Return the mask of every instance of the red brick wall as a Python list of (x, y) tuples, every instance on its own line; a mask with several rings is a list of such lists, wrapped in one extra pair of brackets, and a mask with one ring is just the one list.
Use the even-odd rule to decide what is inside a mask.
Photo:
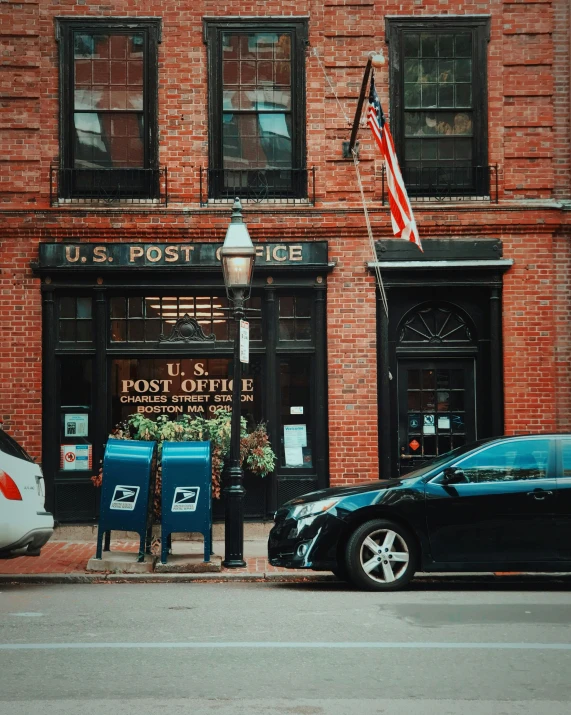
[[(215, 2), (211, 0), (161, 3), (150, 0), (113, 0), (102, 6), (83, 0), (62, 0), (57, 4), (33, 2), (3, 3), (0, 21), (0, 204), (2, 239), (0, 249), (1, 413), (8, 427), (38, 457), (40, 453), (41, 349), (40, 293), (28, 264), (37, 258), (37, 241), (74, 237), (89, 241), (178, 240), (221, 240), (228, 221), (229, 207), (199, 208), (199, 168), (207, 165), (207, 78), (202, 30), (203, 16), (309, 15), (310, 45), (307, 57), (307, 165), (317, 167), (317, 207), (246, 207), (246, 219), (254, 240), (330, 240), (330, 258), (338, 263), (328, 279), (328, 359), (331, 483), (344, 483), (378, 476), (374, 281), (364, 267), (370, 256), (353, 165), (342, 158), (341, 142), (348, 139), (367, 52), (384, 47), (384, 15), (475, 14), (491, 14), (491, 38), (488, 49), (489, 162), (500, 166), (500, 204), (420, 205), (415, 210), (422, 237), (499, 237), (504, 243), (504, 256), (516, 261), (506, 276), (504, 295), (505, 409), (506, 431), (571, 429), (570, 263), (570, 216), (555, 200), (570, 199), (569, 4), (566, 0), (527, 2), (438, 2), (360, 0)], [(54, 26), (54, 16), (162, 16), (163, 26), (159, 73), (160, 163), (169, 167), (170, 205), (142, 211), (104, 208), (49, 207), (49, 166), (58, 156), (58, 51)], [(362, 176), (369, 200), (379, 196), (378, 155), (365, 129), (360, 131)], [(373, 202), (371, 217), (376, 238), (391, 236), (388, 210)], [(377, 87), (387, 106), (388, 67), (377, 73)], [(336, 100), (314, 51), (318, 56), (336, 91)]]

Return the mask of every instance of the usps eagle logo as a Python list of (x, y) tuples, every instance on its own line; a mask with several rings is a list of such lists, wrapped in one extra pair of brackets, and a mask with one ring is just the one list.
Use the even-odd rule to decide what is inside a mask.
[(186, 511), (193, 512), (196, 510), (200, 489), (200, 487), (176, 487), (173, 498), (173, 501), (171, 511), (176, 512)]
[(123, 510), (134, 511), (140, 489), (140, 486), (120, 485), (116, 485), (111, 502), (110, 509), (117, 510)]

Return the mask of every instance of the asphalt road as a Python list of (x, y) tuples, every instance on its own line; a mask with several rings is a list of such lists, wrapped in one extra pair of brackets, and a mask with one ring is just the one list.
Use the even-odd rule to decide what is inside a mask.
[(390, 715), (569, 715), (571, 695), (571, 583), (514, 584), (508, 587), (441, 583), (416, 585), (412, 591), (383, 595), (358, 592), (334, 583), (288, 584), (269, 583), (45, 585), (3, 586), (0, 591), (0, 712), (4, 715), (132, 715), (192, 713), (210, 715), (343, 715), (383, 713)]

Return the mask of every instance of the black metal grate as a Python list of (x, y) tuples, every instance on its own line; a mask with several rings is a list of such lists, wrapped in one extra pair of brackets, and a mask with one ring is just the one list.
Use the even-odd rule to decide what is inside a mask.
[[(409, 197), (417, 201), (445, 201), (488, 200), (498, 203), (498, 166), (439, 166), (435, 165), (419, 166), (402, 165), (402, 172), (403, 178)], [(383, 165), (381, 174), (382, 184), (382, 205), (388, 203), (388, 189), (385, 166)]]
[(85, 203), (129, 203), (133, 204), (150, 202), (168, 205), (168, 177), (167, 166), (154, 169), (132, 168), (85, 169), (63, 168), (52, 165), (50, 169), (50, 205), (57, 205), (58, 201), (65, 201)]
[(232, 200), (238, 195), (243, 202), (256, 203), (267, 201), (278, 203), (294, 203), (298, 201), (306, 201), (315, 206), (315, 176), (316, 168), (304, 169), (283, 168), (279, 169), (212, 169), (200, 167), (200, 206), (207, 206), (209, 201), (218, 202), (226, 202)]
[(299, 479), (291, 478), (289, 479), (279, 480), (278, 485), (277, 504), (278, 508), (287, 501), (318, 489), (318, 483), (316, 478), (312, 479)]
[(100, 489), (96, 488), (90, 481), (76, 482), (70, 482), (66, 481), (65, 483), (55, 483), (55, 519), (60, 522), (92, 522), (96, 520), (97, 516), (97, 509), (100, 496)]

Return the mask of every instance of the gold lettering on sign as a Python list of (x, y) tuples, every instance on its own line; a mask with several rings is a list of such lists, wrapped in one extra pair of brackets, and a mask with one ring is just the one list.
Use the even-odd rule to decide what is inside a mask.
[(302, 254), (302, 245), (289, 245), (289, 257), (290, 261), (303, 261)]
[(194, 246), (181, 246), (180, 248), (184, 255), (184, 260), (187, 262), (191, 261), (190, 260), (190, 255), (191, 251), (194, 251)]
[(138, 258), (142, 257), (144, 255), (144, 251), (142, 247), (136, 246), (132, 246), (130, 247), (129, 256), (129, 262), (132, 263)]
[(146, 255), (147, 260), (152, 263), (160, 261), (162, 257), (162, 251), (160, 247), (155, 246), (151, 246), (147, 248)]
[(107, 251), (105, 246), (96, 246), (93, 251), (93, 262), (103, 262), (107, 261)]
[[(170, 376), (175, 377), (179, 375), (180, 373), (180, 363), (172, 364), (174, 363), (167, 363), (167, 371), (169, 375)], [(175, 373), (174, 369), (175, 365), (177, 369)]]
[[(286, 246), (276, 246), (273, 250), (273, 258), (274, 260), (279, 262), (286, 261), (288, 252)], [(279, 256), (277, 251), (284, 252), (285, 255)]]
[(179, 257), (178, 250), (176, 246), (167, 246), (164, 253), (166, 262), (174, 262), (178, 261)]
[[(65, 256), (67, 262), (77, 262), (80, 256), (79, 251), (79, 247), (75, 246), (65, 246)], [(74, 253), (73, 257), (71, 252), (73, 248)]]

